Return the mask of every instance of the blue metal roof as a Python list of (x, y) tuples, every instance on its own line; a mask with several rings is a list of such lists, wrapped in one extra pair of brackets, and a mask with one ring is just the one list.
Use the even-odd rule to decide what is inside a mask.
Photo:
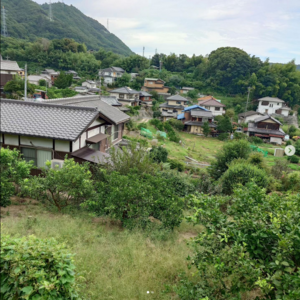
[(178, 114), (177, 117), (178, 120), (184, 119), (184, 113), (180, 113), (182, 114)]
[(193, 105), (191, 106), (187, 107), (182, 111), (187, 111), (197, 108), (199, 108), (205, 111), (210, 111), (198, 105)]

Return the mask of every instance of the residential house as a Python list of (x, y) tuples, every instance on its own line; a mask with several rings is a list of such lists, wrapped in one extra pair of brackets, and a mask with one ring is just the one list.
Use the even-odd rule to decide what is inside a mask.
[(36, 84), (34, 85), (39, 85), (39, 81), (41, 80), (45, 80), (47, 85), (49, 86), (47, 87), (51, 87), (52, 85), (51, 81), (51, 77), (48, 75), (43, 74), (41, 75), (29, 75), (27, 78), (29, 83)]
[(88, 89), (89, 90), (86, 86), (76, 86), (75, 88), (74, 86), (74, 91), (81, 93), (88, 93)]
[(116, 97), (112, 96), (101, 96), (101, 100), (112, 106), (113, 106), (119, 109), (122, 107), (122, 104), (118, 101)]
[(68, 70), (70, 71), (66, 71), (65, 74), (68, 75), (72, 75), (74, 80), (79, 80), (82, 78), (80, 77), (79, 77), (77, 72), (73, 70)]
[[(112, 125), (100, 116), (98, 109), (91, 107), (77, 107), (36, 102), (12, 100), (6, 100), (2, 99), (0, 102), (1, 108), (1, 131), (0, 140), (2, 147), (16, 148), (22, 153), (25, 160), (32, 161), (37, 168), (32, 170), (31, 175), (37, 175), (41, 173), (41, 168), (45, 167), (46, 160), (61, 166), (66, 155), (70, 158), (74, 158), (78, 162), (90, 161), (95, 162), (102, 161), (106, 158), (110, 156), (105, 153), (105, 148), (109, 146), (108, 139), (107, 128)], [(98, 147), (93, 147), (96, 143)]]
[(51, 69), (45, 69), (45, 70), (40, 73), (42, 74), (49, 75), (51, 79), (51, 83), (53, 86), (54, 82), (58, 76), (59, 76), (60, 72), (56, 72), (55, 70)]
[(209, 96), (211, 95), (200, 98), (198, 98), (198, 105), (207, 109), (211, 111), (214, 116), (216, 116), (225, 114), (225, 108), (226, 106), (212, 96)]
[(83, 87), (87, 87), (89, 89), (93, 88), (97, 88), (97, 86), (96, 82), (95, 82), (91, 80), (87, 80), (83, 82), (82, 85)]
[(190, 91), (194, 90), (194, 88), (190, 87), (183, 87), (180, 89), (180, 93), (185, 94), (186, 94)]
[(139, 73), (130, 73), (131, 79), (130, 81), (134, 81), (132, 80), (136, 79), (137, 76), (139, 76)]
[(169, 87), (163, 85), (166, 83), (163, 80), (155, 78), (145, 78), (144, 83), (144, 85), (141, 90), (144, 91), (148, 92), (155, 91), (159, 93), (166, 93), (169, 91)]
[(188, 102), (189, 101), (185, 98), (179, 95), (174, 95), (167, 98), (166, 102), (158, 106), (161, 112), (161, 116), (163, 120), (164, 121), (165, 121), (171, 118), (177, 118), (178, 114), (182, 113)]
[(257, 111), (263, 114), (269, 114), (267, 115), (277, 114), (285, 116), (288, 116), (291, 109), (284, 103), (286, 102), (278, 98), (270, 97), (265, 97), (263, 98), (258, 99), (259, 103)]
[(208, 110), (202, 107), (197, 105), (192, 105), (194, 106), (187, 107), (184, 109), (182, 113), (177, 116), (177, 119), (182, 121), (184, 125), (184, 131), (186, 131), (195, 134), (200, 134), (204, 133), (202, 128), (205, 122), (208, 122), (210, 128), (216, 128), (216, 126), (214, 123), (214, 117), (211, 111)]
[(244, 123), (248, 123), (249, 121), (253, 121), (258, 118), (262, 116), (263, 116), (263, 114), (258, 112), (253, 111), (249, 111), (247, 112), (238, 114), (238, 122), (239, 124)]
[(0, 63), (0, 88), (2, 91), (4, 87), (7, 82), (12, 80), (15, 75), (20, 75), (20, 72), (22, 72), (22, 68), (21, 70), (16, 61), (5, 60), (2, 60), (2, 56), (1, 58)]
[(132, 89), (128, 87), (122, 87), (120, 88), (119, 88), (109, 91), (110, 95), (116, 97), (117, 99), (122, 105), (137, 106), (139, 105), (139, 102), (140, 92)]
[[(117, 108), (111, 105), (99, 98), (99, 95), (90, 95), (88, 96), (77, 96), (68, 98), (54, 99), (44, 101), (44, 103), (49, 103), (67, 106), (92, 107), (97, 109), (99, 114), (100, 118), (105, 121), (106, 127), (104, 133), (109, 135), (111, 138), (107, 141), (110, 143), (105, 146), (105, 150), (108, 150), (108, 148), (120, 142), (122, 139), (125, 124), (130, 118), (129, 116), (121, 111)], [(97, 149), (102, 145), (96, 145)], [(102, 151), (102, 148), (99, 150)]]
[(152, 95), (146, 92), (142, 91), (141, 93), (140, 91), (140, 101), (142, 104), (151, 105), (152, 105)]
[(281, 123), (276, 119), (268, 115), (266, 115), (255, 119), (254, 121), (250, 121), (248, 124), (248, 128), (244, 128), (244, 132), (249, 136), (254, 136), (259, 137), (265, 141), (281, 145), (285, 135), (285, 133), (280, 127)]
[(117, 78), (121, 77), (125, 72), (126, 71), (119, 67), (113, 67), (109, 68), (103, 69), (99, 71), (99, 77), (104, 79), (104, 84), (110, 84), (110, 85), (116, 82)]

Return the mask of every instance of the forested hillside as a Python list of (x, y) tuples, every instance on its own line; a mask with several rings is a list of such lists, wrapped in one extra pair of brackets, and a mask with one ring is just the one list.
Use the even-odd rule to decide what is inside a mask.
[(85, 15), (72, 5), (69, 6), (63, 3), (52, 3), (53, 19), (51, 23), (48, 17), (49, 5), (47, 4), (40, 5), (30, 0), (2, 0), (1, 5), (5, 6), (7, 18), (7, 28), (9, 36), (15, 38), (28, 39), (32, 41), (39, 37), (50, 39), (72, 38), (81, 43), (85, 43), (88, 48), (97, 50), (101, 47), (126, 56), (134, 53), (117, 37), (111, 33), (102, 25), (97, 21)]

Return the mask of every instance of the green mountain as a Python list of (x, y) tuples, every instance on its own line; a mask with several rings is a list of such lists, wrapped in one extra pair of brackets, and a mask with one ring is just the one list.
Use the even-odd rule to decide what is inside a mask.
[(22, 39), (28, 39), (32, 41), (40, 37), (51, 39), (71, 38), (81, 43), (85, 43), (88, 49), (98, 50), (100, 47), (126, 56), (134, 54), (120, 39), (110, 32), (102, 25), (97, 21), (85, 15), (74, 6), (61, 3), (52, 3), (53, 21), (49, 21), (49, 4), (40, 5), (31, 0), (2, 0), (0, 4), (6, 8), (6, 18), (7, 28), (9, 36)]

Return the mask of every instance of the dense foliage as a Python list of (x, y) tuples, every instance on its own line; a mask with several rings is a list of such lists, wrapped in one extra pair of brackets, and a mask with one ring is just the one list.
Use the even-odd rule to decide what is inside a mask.
[(74, 161), (74, 159), (65, 159), (63, 167), (60, 169), (53, 169), (50, 167), (51, 163), (47, 162), (42, 174), (39, 176), (35, 176), (25, 180), (22, 187), (22, 192), (35, 199), (47, 201), (49, 204), (55, 206), (60, 211), (65, 207), (72, 205), (77, 206), (84, 201), (94, 197), (94, 192), (93, 183), (91, 179), (92, 175), (89, 169), (89, 164), (79, 164)]
[(193, 223), (203, 225), (205, 229), (192, 243), (194, 250), (194, 256), (188, 260), (197, 268), (197, 284), (186, 279), (182, 279), (182, 284), (176, 288), (180, 298), (185, 300), (198, 299), (206, 297), (210, 300), (241, 299), (241, 295), (246, 296), (255, 293), (258, 299), (277, 299), (292, 300), (300, 298), (300, 274), (298, 268), (300, 261), (300, 235), (299, 228), (300, 194), (280, 195), (275, 193), (266, 196), (265, 190), (250, 182), (246, 188), (237, 188), (232, 198), (201, 195), (192, 198), (191, 202), (195, 212), (189, 219)]
[(34, 236), (24, 237), (20, 239), (15, 239), (9, 236), (1, 236), (0, 282), (1, 284), (0, 298), (4, 300), (23, 299), (55, 299), (68, 300), (80, 299), (77, 292), (78, 288), (75, 281), (75, 267), (73, 263), (73, 257), (68, 251), (64, 245), (59, 243), (53, 239), (45, 240), (39, 239)]
[(1, 148), (0, 155), (0, 179), (1, 183), (0, 200), (0, 206), (6, 206), (11, 203), (10, 198), (15, 192), (15, 188), (14, 184), (18, 186), (24, 179), (29, 176), (31, 168), (32, 168), (32, 164), (27, 162), (21, 158), (20, 153), (16, 149), (12, 150)]

